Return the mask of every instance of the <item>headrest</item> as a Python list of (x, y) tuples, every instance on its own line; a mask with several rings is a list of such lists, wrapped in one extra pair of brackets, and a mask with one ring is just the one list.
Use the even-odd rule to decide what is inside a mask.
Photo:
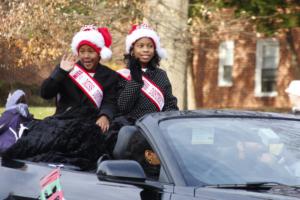
[(126, 158), (126, 154), (130, 141), (134, 134), (138, 133), (138, 129), (134, 126), (123, 126), (120, 130), (118, 134), (118, 136), (116, 144), (113, 151), (113, 155), (114, 159), (122, 159)]

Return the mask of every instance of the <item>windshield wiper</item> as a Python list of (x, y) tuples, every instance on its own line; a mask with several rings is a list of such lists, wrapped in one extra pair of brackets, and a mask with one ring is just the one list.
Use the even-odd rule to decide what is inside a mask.
[(292, 188), (300, 188), (300, 186), (296, 186), (283, 184), (278, 182), (248, 182), (245, 184), (225, 184), (207, 185), (206, 187), (216, 188), (229, 189), (234, 189), (259, 190), (268, 190), (275, 186), (280, 186)]

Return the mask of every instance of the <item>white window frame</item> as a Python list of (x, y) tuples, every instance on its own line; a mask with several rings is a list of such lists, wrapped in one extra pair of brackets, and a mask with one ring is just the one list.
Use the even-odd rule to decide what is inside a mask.
[(278, 95), (278, 93), (277, 91), (267, 92), (262, 92), (262, 80), (261, 75), (262, 77), (263, 59), (263, 50), (264, 46), (275, 46), (276, 50), (275, 51), (275, 60), (276, 68), (278, 71), (279, 62), (279, 58), (280, 56), (279, 51), (280, 45), (279, 47), (279, 42), (277, 39), (271, 38), (267, 38), (269, 39), (261, 39), (257, 40), (256, 51), (256, 59), (255, 78), (255, 89), (254, 93), (256, 97), (274, 97)]
[[(225, 65), (229, 65), (232, 66), (232, 70), (233, 72), (234, 58), (234, 41), (232, 40), (228, 40), (223, 42), (219, 45), (219, 58), (218, 77), (218, 86), (223, 87), (229, 87), (233, 85), (233, 82), (224, 79), (224, 67)], [(232, 77), (232, 74), (231, 75)]]

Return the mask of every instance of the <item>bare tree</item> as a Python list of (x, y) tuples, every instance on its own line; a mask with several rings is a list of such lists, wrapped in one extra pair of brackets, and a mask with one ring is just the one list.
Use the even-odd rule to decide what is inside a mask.
[(168, 60), (162, 61), (161, 65), (167, 72), (173, 87), (173, 91), (174, 95), (178, 98), (178, 104), (181, 109), (188, 109), (188, 97), (187, 85), (188, 75), (187, 71), (188, 67), (188, 61), (187, 52), (190, 42), (188, 35), (187, 23), (188, 17), (188, 0), (149, 0), (146, 5), (145, 20), (149, 21), (149, 23), (153, 25), (159, 33), (161, 38), (162, 44), (167, 51), (168, 55)]

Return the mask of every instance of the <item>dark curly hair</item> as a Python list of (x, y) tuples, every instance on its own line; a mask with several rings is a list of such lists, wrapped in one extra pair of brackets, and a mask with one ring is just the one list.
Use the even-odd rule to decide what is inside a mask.
[(137, 161), (141, 165), (145, 172), (147, 177), (154, 180), (158, 180), (159, 176), (160, 169), (160, 165), (152, 165), (146, 161), (145, 155), (145, 151), (148, 150), (154, 151), (144, 136), (139, 132), (137, 133), (135, 133), (130, 140), (130, 146), (129, 144), (127, 151), (126, 149), (127, 158), (125, 159), (129, 159)]
[[(153, 58), (149, 61), (149, 62), (147, 66), (148, 69), (153, 70), (158, 67), (159, 67), (160, 61), (161, 59), (157, 53), (155, 49), (154, 54)], [(131, 59), (134, 59), (134, 56), (130, 54), (132, 53), (134, 44), (133, 44), (130, 49), (129, 53), (128, 54), (124, 54), (124, 63), (125, 63), (127, 67), (129, 67), (129, 63)]]
[(130, 141), (130, 145), (129, 145), (127, 150), (126, 150), (128, 154), (129, 159), (132, 159), (138, 161), (139, 163), (143, 163), (145, 161), (144, 152), (147, 150), (152, 150), (151, 146), (149, 144), (144, 136), (140, 133), (136, 133), (131, 137)]

